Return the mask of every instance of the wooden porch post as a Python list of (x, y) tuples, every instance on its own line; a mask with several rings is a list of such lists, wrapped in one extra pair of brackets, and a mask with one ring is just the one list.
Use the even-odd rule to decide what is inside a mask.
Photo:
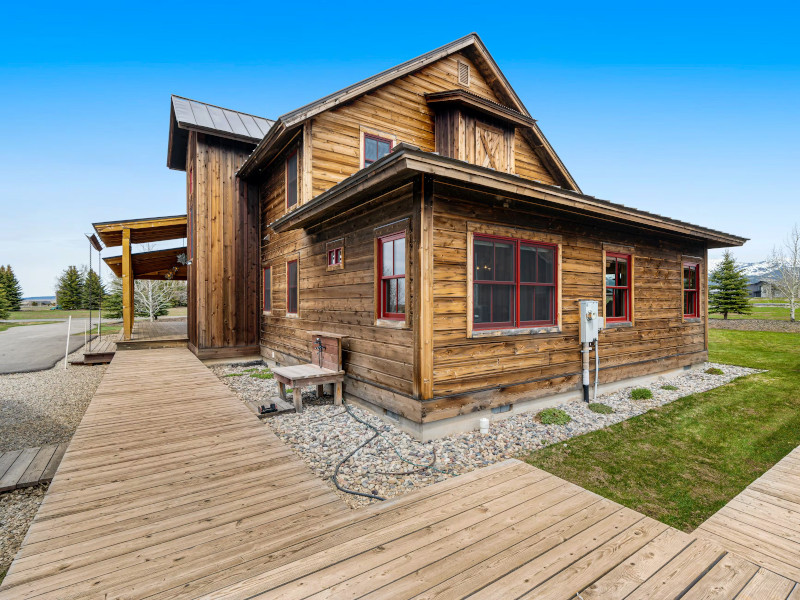
[(134, 279), (133, 275), (130, 238), (130, 229), (126, 228), (122, 230), (122, 276), (123, 298), (123, 340), (130, 340), (132, 336), (132, 331), (134, 315)]

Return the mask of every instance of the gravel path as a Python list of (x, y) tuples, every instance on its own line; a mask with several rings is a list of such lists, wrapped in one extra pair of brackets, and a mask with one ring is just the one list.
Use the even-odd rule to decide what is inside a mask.
[(46, 484), (35, 487), (20, 489), (0, 494), (0, 573), (6, 571), (10, 565), (44, 497), (47, 488)]
[(709, 319), (709, 329), (722, 329), (748, 331), (762, 331), (779, 332), (800, 333), (800, 321), (793, 322), (776, 320), (756, 319), (731, 319), (727, 320), (719, 319)]
[[(648, 387), (653, 393), (653, 399), (635, 401), (630, 399), (631, 387), (600, 396), (596, 400), (614, 408), (613, 414), (598, 414), (590, 411), (582, 401), (558, 405), (573, 418), (566, 426), (542, 425), (533, 412), (493, 422), (489, 434), (483, 435), (476, 431), (458, 434), (423, 444), (369, 412), (350, 406), (354, 414), (380, 430), (382, 435), (360, 451), (340, 469), (339, 483), (348, 488), (389, 498), (457, 475), (622, 421), (690, 394), (703, 392), (725, 384), (739, 377), (760, 371), (741, 367), (706, 363), (703, 369), (668, 378), (661, 378)], [(373, 434), (372, 430), (358, 422), (341, 407), (308, 404), (303, 414), (288, 414), (266, 419), (265, 423), (306, 462), (317, 475), (329, 482), (337, 463), (345, 456)], [(251, 377), (253, 366), (220, 366), (211, 369), (242, 398), (265, 400), (277, 394), (277, 385), (274, 380)], [(353, 508), (376, 502), (374, 500), (337, 492)], [(435, 458), (436, 469), (420, 469), (400, 459), (395, 449), (407, 460), (418, 465), (428, 465)], [(704, 370), (711, 367), (722, 369), (723, 375), (706, 374)], [(316, 397), (312, 387), (304, 393), (304, 400)], [(677, 387), (674, 391), (661, 390), (661, 386), (668, 383)], [(225, 377), (239, 372), (241, 376)]]

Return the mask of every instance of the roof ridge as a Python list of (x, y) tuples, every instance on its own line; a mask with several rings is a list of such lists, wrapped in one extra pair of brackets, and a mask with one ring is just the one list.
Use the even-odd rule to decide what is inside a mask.
[(260, 116), (235, 109), (228, 108), (206, 102), (193, 99), (175, 94), (171, 94), (171, 98), (178, 98), (190, 102), (194, 102), (208, 106), (214, 107), (224, 111), (228, 111), (252, 117), (256, 119), (261, 119), (273, 123), (277, 120), (264, 117)]

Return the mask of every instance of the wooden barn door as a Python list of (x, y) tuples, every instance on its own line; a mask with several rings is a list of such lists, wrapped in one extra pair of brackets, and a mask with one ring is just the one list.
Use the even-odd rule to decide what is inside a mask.
[(476, 142), (476, 164), (480, 166), (486, 167), (503, 172), (508, 172), (508, 161), (506, 144), (504, 132), (500, 129), (480, 122), (475, 122)]

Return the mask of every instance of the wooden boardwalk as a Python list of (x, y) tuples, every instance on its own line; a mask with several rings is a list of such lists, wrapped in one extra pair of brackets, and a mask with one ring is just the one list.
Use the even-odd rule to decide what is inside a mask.
[(54, 444), (36, 448), (27, 448), (23, 450), (9, 451), (0, 453), (0, 492), (4, 492), (36, 485), (40, 483), (49, 483), (52, 479), (66, 450), (67, 444)]
[(142, 320), (134, 322), (131, 340), (126, 341), (122, 340), (122, 331), (91, 340), (84, 349), (83, 359), (73, 360), (73, 364), (106, 364), (111, 362), (117, 350), (150, 349), (164, 347), (183, 347), (188, 340), (186, 319), (166, 319), (168, 320), (154, 321)]
[(284, 598), (464, 598), (613, 599), (731, 598), (761, 600), (800, 600), (800, 585), (712, 541), (686, 534), (517, 460), (509, 460), (361, 510), (351, 511), (186, 349), (117, 352), (67, 452), (43, 504), (0, 590), (0, 598)]
[(726, 548), (789, 578), (800, 580), (800, 447), (798, 447), (750, 485), (696, 530), (695, 534), (715, 541)]

